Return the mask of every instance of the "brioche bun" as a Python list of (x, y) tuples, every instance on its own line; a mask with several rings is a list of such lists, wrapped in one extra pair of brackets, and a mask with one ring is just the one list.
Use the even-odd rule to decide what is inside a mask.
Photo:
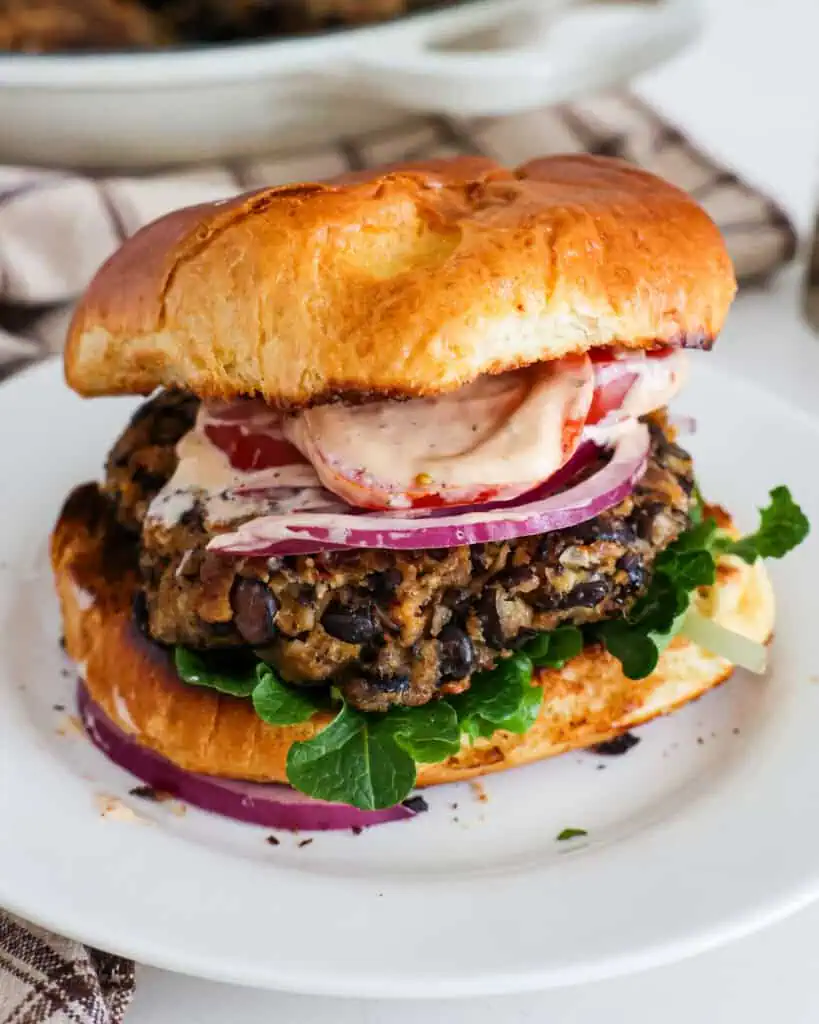
[(64, 358), (68, 383), (82, 395), (149, 393), (158, 387), (181, 387), (207, 399), (257, 394), (280, 407), (296, 407), (333, 400), (425, 396), (457, 389), (478, 377), (608, 344), (641, 349), (662, 343), (709, 346), (719, 331), (735, 292), (734, 275), (720, 233), (704, 211), (685, 193), (644, 171), (615, 159), (579, 155), (543, 158), (509, 171), (481, 157), (431, 162), (349, 175), (335, 182), (269, 188), (231, 200), (177, 211), (140, 230), (101, 268), (75, 313)]
[[(307, 724), (273, 728), (257, 717), (250, 702), (181, 683), (168, 652), (145, 638), (133, 621), (132, 600), (138, 583), (133, 542), (115, 525), (110, 507), (94, 485), (86, 485), (70, 495), (52, 536), (52, 561), (61, 606), (67, 653), (79, 664), (90, 695), (118, 727), (180, 767), (193, 772), (257, 781), (286, 782), (286, 757), (292, 743), (312, 737), (329, 722), (330, 715), (317, 715)], [(500, 731), (439, 764), (419, 766), (418, 785), (446, 783), (530, 763), (573, 749), (603, 742), (654, 717), (672, 711), (729, 677), (733, 665), (680, 637), (661, 656), (657, 670), (645, 680), (627, 680), (618, 662), (602, 649), (588, 648), (561, 670), (540, 671), (537, 680), (546, 694), (538, 722), (523, 736)], [(735, 558), (725, 558), (719, 567), (717, 584), (698, 598), (709, 614), (720, 623), (761, 643), (771, 636), (774, 618), (774, 598), (762, 561), (750, 566)]]

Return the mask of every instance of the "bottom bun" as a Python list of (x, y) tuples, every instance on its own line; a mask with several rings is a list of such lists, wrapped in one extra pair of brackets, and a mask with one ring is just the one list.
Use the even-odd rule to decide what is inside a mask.
[[(250, 702), (181, 683), (169, 652), (146, 638), (136, 624), (131, 605), (138, 586), (135, 540), (115, 524), (110, 506), (94, 485), (85, 485), (71, 494), (60, 516), (52, 538), (52, 562), (62, 611), (66, 650), (79, 667), (91, 697), (122, 730), (182, 768), (194, 772), (255, 781), (286, 782), (286, 757), (292, 743), (312, 737), (330, 721), (329, 713), (318, 714), (309, 723), (283, 727), (270, 726), (257, 717)], [(679, 707), (726, 679), (734, 669), (730, 662), (678, 637), (661, 656), (654, 674), (636, 682), (623, 675), (619, 662), (601, 648), (590, 647), (559, 670), (539, 670), (536, 681), (545, 691), (539, 719), (524, 736), (501, 731), (472, 745), (465, 743), (458, 754), (438, 764), (418, 766), (419, 786), (462, 780), (530, 763), (573, 749), (597, 744)], [(765, 643), (773, 629), (775, 598), (761, 560), (751, 566), (733, 557), (719, 562), (717, 583), (697, 597), (701, 608), (717, 622), (756, 641)]]

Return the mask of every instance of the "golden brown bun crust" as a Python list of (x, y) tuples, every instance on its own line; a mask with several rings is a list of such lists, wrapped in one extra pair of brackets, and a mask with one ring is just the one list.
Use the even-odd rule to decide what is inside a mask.
[(614, 159), (580, 155), (542, 158), (510, 172), (483, 158), (463, 158), (347, 175), (333, 183), (273, 187), (224, 202), (176, 211), (138, 232), (102, 267), (76, 311), (64, 359), (68, 383), (81, 394), (148, 393), (160, 386), (180, 386), (207, 398), (259, 393), (272, 403), (293, 407), (337, 398), (428, 395), (458, 388), (480, 376), (613, 343), (642, 349), (659, 342), (709, 345), (719, 331), (736, 290), (732, 268), (719, 231), (702, 209), (683, 192), (642, 170)]
[[(169, 656), (158, 646), (147, 641), (135, 627), (130, 607), (137, 576), (122, 555), (132, 549), (112, 524), (111, 515), (94, 484), (75, 490), (64, 508), (53, 535), (52, 560), (61, 605), (67, 651), (80, 666), (91, 696), (118, 726), (186, 770), (260, 781), (286, 781), (286, 756), (292, 742), (311, 737), (327, 723), (329, 715), (317, 716), (307, 724), (272, 728), (257, 717), (250, 703), (180, 683)], [(684, 704), (730, 676), (732, 665), (685, 640), (676, 640), (661, 657), (657, 671), (647, 679), (634, 681), (623, 676), (618, 663), (604, 651), (588, 649), (559, 671), (541, 671), (539, 679), (547, 695), (538, 721), (523, 737), (501, 731), (440, 764), (419, 767), (419, 785), (450, 782), (530, 763), (572, 749), (596, 744)], [(717, 586), (700, 599), (717, 621), (756, 640), (767, 641), (773, 629), (774, 605), (770, 583), (761, 562), (752, 567), (731, 557), (720, 564)]]

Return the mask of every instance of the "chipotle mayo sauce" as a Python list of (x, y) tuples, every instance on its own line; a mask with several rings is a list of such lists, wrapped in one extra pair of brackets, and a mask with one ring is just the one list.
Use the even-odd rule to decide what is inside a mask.
[[(286, 419), (259, 399), (200, 407), (195, 426), (177, 445), (178, 465), (173, 476), (149, 507), (148, 520), (168, 528), (199, 502), (206, 522), (216, 526), (261, 515), (342, 510), (348, 505), (399, 509), (411, 507), (418, 495), (444, 495), (447, 505), (513, 498), (552, 476), (566, 462), (582, 438), (608, 444), (640, 416), (667, 405), (688, 377), (688, 356), (680, 350), (659, 357), (628, 353), (594, 365), (585, 357), (573, 357), (484, 378), (448, 395), (402, 402), (384, 401), (355, 406), (328, 405)], [(584, 424), (593, 396), (625, 375), (631, 381), (615, 407), (594, 425)], [(259, 454), (247, 459), (255, 440)], [(244, 444), (245, 455), (234, 457)], [(225, 429), (232, 441), (225, 445)]]
[(454, 496), (473, 501), (481, 492), (491, 488), (493, 498), (514, 498), (557, 472), (577, 446), (594, 390), (592, 365), (584, 356), (549, 362), (495, 376), (484, 376), (457, 391), (440, 396), (403, 402), (387, 400), (356, 406), (329, 405), (305, 411), (284, 424), (285, 435), (307, 457), (326, 486), (353, 504), (364, 504), (369, 494), (373, 507), (401, 508), (412, 504), (409, 496), (440, 495), (451, 504)]
[(215, 411), (203, 403), (200, 407), (195, 425), (177, 444), (178, 465), (172, 477), (150, 504), (147, 515), (150, 522), (170, 529), (196, 504), (200, 503), (205, 521), (211, 525), (225, 524), (255, 515), (270, 514), (273, 494), (276, 508), (283, 512), (305, 511), (327, 506), (332, 497), (323, 490), (314, 469), (300, 458), (254, 469), (243, 469), (233, 463), (224, 449), (215, 443), (211, 436), (214, 430), (227, 426), (239, 440), (256, 436), (275, 441), (283, 440), (280, 415), (262, 402), (235, 406), (245, 413), (239, 420), (225, 420), (219, 406)]

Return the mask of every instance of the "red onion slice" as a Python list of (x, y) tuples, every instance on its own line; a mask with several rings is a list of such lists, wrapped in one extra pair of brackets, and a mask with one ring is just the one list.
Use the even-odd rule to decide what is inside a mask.
[(514, 539), (571, 527), (595, 517), (627, 496), (644, 472), (649, 449), (649, 435), (645, 424), (636, 423), (615, 440), (611, 460), (586, 480), (558, 494), (544, 495), (539, 489), (496, 508), (479, 507), (452, 510), (451, 514), (413, 518), (399, 512), (368, 513), (363, 515), (308, 513), (259, 517), (212, 539), (207, 548), (229, 555), (271, 556), (288, 554), (294, 542), (314, 542), (318, 551), (333, 546), (356, 548), (407, 550), (449, 547)]
[(78, 709), (87, 734), (94, 745), (113, 762), (150, 786), (204, 810), (237, 820), (272, 828), (293, 831), (321, 831), (360, 828), (414, 817), (416, 812), (401, 804), (380, 811), (365, 811), (342, 804), (331, 803), (310, 798), (285, 785), (252, 783), (186, 772), (155, 752), (139, 744), (116, 725), (92, 699), (84, 682), (79, 680), (77, 692)]

